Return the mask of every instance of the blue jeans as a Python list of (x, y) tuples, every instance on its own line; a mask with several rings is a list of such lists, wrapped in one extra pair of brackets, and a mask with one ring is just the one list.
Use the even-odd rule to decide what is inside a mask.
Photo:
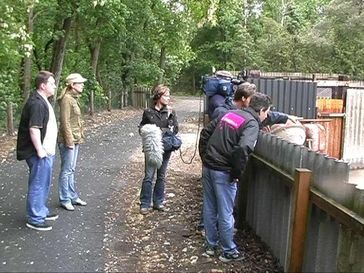
[(233, 236), (234, 223), (233, 210), (237, 187), (236, 183), (231, 180), (230, 172), (213, 170), (203, 166), (202, 176), (203, 184), (203, 217), (207, 244), (211, 247), (217, 247), (219, 242), (222, 248), (225, 253), (234, 253), (236, 250), (236, 244), (234, 243)]
[(26, 160), (29, 170), (28, 189), (26, 209), (27, 215), (27, 221), (32, 224), (37, 224), (44, 223), (45, 217), (49, 214), (49, 210), (47, 207), (47, 203), (49, 195), (51, 185), (52, 175), (54, 160), (54, 156), (49, 156), (44, 158), (40, 158), (35, 155)]
[[(145, 173), (144, 178), (142, 182), (142, 187), (140, 195), (141, 208), (149, 208), (151, 204), (152, 198), (152, 191), (153, 193), (153, 206), (156, 207), (162, 205), (165, 198), (165, 180), (166, 172), (168, 164), (171, 154), (171, 152), (165, 152), (163, 155), (163, 161), (161, 167), (158, 169), (155, 168), (155, 166), (148, 164), (145, 158)], [(157, 176), (155, 185), (153, 191), (153, 185), (152, 187), (154, 177), (157, 170)]]
[(61, 168), (59, 176), (59, 181), (58, 185), (59, 189), (59, 200), (61, 204), (64, 204), (75, 201), (78, 197), (75, 188), (75, 171), (77, 159), (79, 151), (79, 144), (75, 144), (73, 149), (68, 148), (67, 146), (62, 143), (58, 143), (59, 148), (61, 157)]

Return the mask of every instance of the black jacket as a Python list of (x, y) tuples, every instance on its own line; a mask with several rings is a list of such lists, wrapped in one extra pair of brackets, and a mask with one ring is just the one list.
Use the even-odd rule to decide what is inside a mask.
[(161, 128), (163, 132), (164, 132), (169, 129), (174, 133), (177, 134), (178, 132), (178, 124), (177, 117), (175, 111), (169, 112), (167, 108), (165, 107), (164, 107), (160, 110), (155, 109), (153, 105), (152, 107), (144, 109), (142, 120), (140, 123), (139, 128), (146, 124), (154, 124), (160, 128)]
[(239, 178), (245, 167), (249, 155), (254, 149), (261, 124), (258, 114), (251, 108), (249, 107), (242, 110), (232, 110), (227, 112), (223, 115), (209, 123), (208, 126), (201, 131), (199, 145), (199, 151), (204, 165), (212, 169), (223, 171), (230, 171), (232, 175), (232, 178)]
[(49, 121), (49, 113), (48, 106), (43, 97), (35, 90), (30, 96), (27, 101), (23, 108), (19, 125), (17, 141), (17, 160), (24, 160), (29, 158), (37, 153), (31, 139), (30, 135), (29, 128), (36, 127), (40, 129), (42, 144), (46, 134), (48, 119)]
[[(288, 119), (288, 115), (284, 113), (275, 111), (269, 111), (267, 118), (262, 122), (262, 126), (270, 126), (276, 124), (282, 124), (286, 123)], [(225, 113), (230, 110), (235, 110), (237, 109), (235, 105), (224, 104), (224, 105), (219, 106), (215, 109), (211, 115), (211, 119), (214, 119)]]

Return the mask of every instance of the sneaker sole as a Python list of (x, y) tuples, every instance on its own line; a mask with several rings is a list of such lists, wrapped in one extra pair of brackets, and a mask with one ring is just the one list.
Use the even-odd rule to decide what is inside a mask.
[(145, 215), (149, 214), (150, 210), (149, 212), (149, 209), (145, 210), (139, 210), (139, 212), (141, 215)]
[(48, 221), (54, 221), (58, 219), (59, 218), (58, 214), (57, 216), (51, 217), (46, 217), (45, 220)]
[(68, 211), (72, 211), (76, 210), (73, 208), (71, 209), (70, 207), (70, 209), (63, 205), (60, 205), (61, 207)]
[(87, 206), (87, 203), (72, 203), (72, 205), (83, 206)]
[(166, 209), (164, 206), (163, 208), (153, 207), (153, 211), (154, 210), (161, 212), (165, 212), (166, 210)]
[(52, 227), (51, 226), (47, 227), (42, 227), (44, 228), (40, 227), (37, 227), (32, 225), (28, 223), (26, 223), (26, 226), (31, 229), (39, 231), (48, 231), (52, 230)]
[(236, 259), (230, 259), (220, 256), (219, 255), (219, 260), (225, 263), (228, 263), (237, 261), (241, 261), (245, 258), (244, 257), (240, 257)]
[(212, 254), (205, 252), (202, 254), (203, 257), (208, 258), (212, 258), (216, 255), (214, 253)]

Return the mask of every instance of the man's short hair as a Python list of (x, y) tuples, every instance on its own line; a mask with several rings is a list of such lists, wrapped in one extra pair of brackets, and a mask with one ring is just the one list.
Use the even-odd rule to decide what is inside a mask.
[(239, 101), (242, 100), (243, 96), (245, 98), (247, 98), (253, 95), (256, 91), (256, 85), (251, 83), (245, 82), (238, 85), (236, 91), (235, 91), (233, 100), (235, 101)]
[(39, 88), (42, 83), (46, 84), (51, 76), (52, 77), (54, 78), (54, 74), (48, 71), (44, 71), (44, 70), (39, 72), (35, 79), (35, 85), (37, 89)]
[(266, 111), (272, 105), (272, 101), (270, 97), (267, 95), (262, 93), (256, 92), (252, 97), (249, 106), (255, 110), (256, 112), (260, 112), (260, 110)]

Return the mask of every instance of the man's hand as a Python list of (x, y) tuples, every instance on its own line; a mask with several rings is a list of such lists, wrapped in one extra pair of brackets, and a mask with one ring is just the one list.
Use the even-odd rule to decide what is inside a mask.
[(37, 156), (40, 158), (43, 158), (47, 156), (47, 152), (45, 150), (42, 145), (40, 129), (36, 127), (32, 127), (30, 128), (29, 129), (30, 137), (32, 141), (34, 147), (37, 152)]
[(43, 158), (47, 156), (47, 152), (42, 148), (38, 150), (37, 153), (37, 154), (39, 158)]
[(268, 133), (272, 130), (271, 129), (269, 125), (262, 127), (261, 131)]
[(299, 119), (299, 117), (292, 115), (288, 115), (288, 118), (287, 122), (289, 120), (294, 123), (296, 123)]

